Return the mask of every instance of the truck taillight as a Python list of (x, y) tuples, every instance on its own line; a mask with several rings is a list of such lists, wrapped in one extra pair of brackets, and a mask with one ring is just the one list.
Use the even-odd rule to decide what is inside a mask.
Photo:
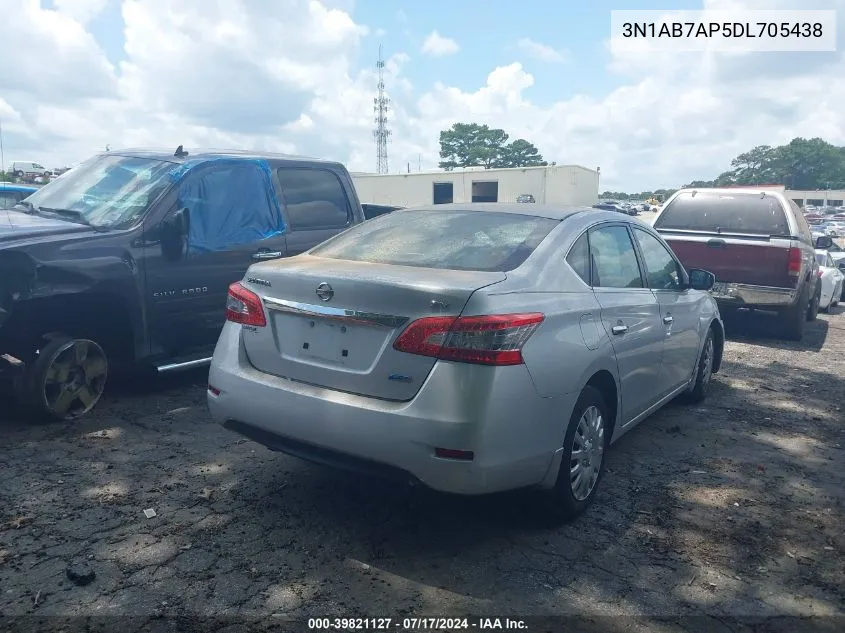
[(799, 276), (801, 271), (802, 263), (802, 253), (800, 248), (790, 248), (788, 252), (788, 274), (791, 276)]
[(226, 319), (236, 323), (258, 327), (262, 327), (266, 326), (266, 319), (260, 297), (246, 288), (241, 284), (237, 282), (229, 285), (226, 308)]
[(504, 366), (523, 364), (522, 348), (544, 319), (544, 315), (540, 313), (511, 314), (458, 317), (426, 317), (411, 323), (395, 342), (393, 347), (399, 351), (453, 361), (477, 364)]

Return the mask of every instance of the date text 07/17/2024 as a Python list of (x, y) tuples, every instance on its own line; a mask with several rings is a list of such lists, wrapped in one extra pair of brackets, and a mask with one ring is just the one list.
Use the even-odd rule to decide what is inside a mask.
[(308, 630), (346, 631), (367, 630), (432, 631), (489, 630), (527, 630), (527, 625), (524, 620), (504, 617), (454, 618), (426, 617), (382, 618), (309, 618), (307, 624)]

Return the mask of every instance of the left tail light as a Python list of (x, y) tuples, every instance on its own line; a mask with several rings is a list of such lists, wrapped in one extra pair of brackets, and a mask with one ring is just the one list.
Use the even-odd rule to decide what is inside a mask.
[(493, 315), (457, 317), (426, 317), (413, 322), (397, 339), (393, 345), (396, 350), (450, 361), (501, 366), (523, 364), (522, 348), (544, 319), (544, 315), (540, 313)]
[(262, 327), (266, 326), (266, 318), (260, 297), (246, 288), (238, 282), (229, 285), (226, 308), (226, 319), (231, 322), (258, 327)]

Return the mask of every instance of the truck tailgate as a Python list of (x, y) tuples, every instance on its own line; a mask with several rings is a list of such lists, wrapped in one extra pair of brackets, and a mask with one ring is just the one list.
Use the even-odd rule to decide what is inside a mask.
[(680, 234), (669, 231), (661, 231), (662, 236), (669, 244), (686, 268), (698, 268), (707, 270), (716, 275), (717, 281), (724, 282), (786, 288), (795, 288), (797, 278), (789, 275), (788, 264), (790, 245), (789, 240), (779, 238), (755, 237), (740, 237), (711, 234), (699, 235)]

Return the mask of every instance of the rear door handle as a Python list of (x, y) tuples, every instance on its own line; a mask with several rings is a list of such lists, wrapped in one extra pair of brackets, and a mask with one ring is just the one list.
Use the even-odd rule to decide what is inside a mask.
[(664, 316), (663, 319), (664, 324), (671, 324), (673, 321), (673, 317), (671, 316)]
[(625, 325), (617, 325), (612, 327), (612, 334), (616, 335), (620, 335), (625, 333), (628, 329), (629, 328)]
[(252, 255), (252, 260), (262, 260), (279, 258), (283, 256), (283, 252), (279, 251), (260, 250)]

